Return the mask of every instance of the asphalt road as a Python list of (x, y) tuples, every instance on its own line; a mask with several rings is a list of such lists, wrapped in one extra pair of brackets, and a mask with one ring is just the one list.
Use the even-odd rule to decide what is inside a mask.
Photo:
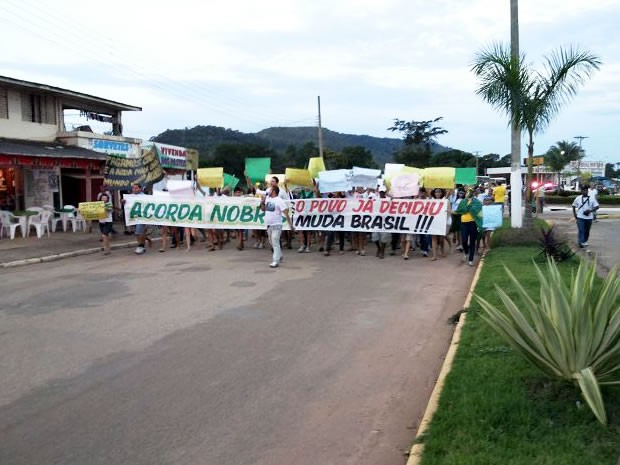
[(94, 255), (0, 272), (0, 465), (191, 464), (236, 465), (253, 464), (353, 464), (403, 464), (454, 330), (445, 320), (461, 307), (474, 271), (454, 256), (433, 263), (418, 256), (407, 261), (394, 257), (325, 256), (287, 251), (281, 269), (268, 269), (269, 255), (263, 250), (208, 252), (201, 250), (157, 252), (153, 249), (140, 258), (123, 249), (107, 257)]
[[(589, 257), (595, 257), (602, 273), (605, 273), (615, 266), (620, 264), (620, 209), (606, 209), (601, 215), (602, 218), (593, 224), (590, 232), (589, 245), (586, 249), (577, 250), (580, 256), (585, 256), (589, 251)], [(577, 242), (577, 227), (571, 211), (567, 209), (558, 210), (549, 212), (543, 215), (543, 219), (548, 219), (552, 220), (559, 230), (563, 232), (576, 249)], [(604, 218), (605, 213), (610, 214), (610, 218)]]

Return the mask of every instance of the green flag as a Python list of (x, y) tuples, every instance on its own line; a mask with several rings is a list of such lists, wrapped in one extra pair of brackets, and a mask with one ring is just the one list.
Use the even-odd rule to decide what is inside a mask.
[(476, 168), (456, 168), (455, 173), (455, 184), (470, 185), (475, 185), (477, 181), (476, 172)]
[(265, 178), (265, 176), (269, 173), (271, 166), (271, 158), (245, 158), (245, 175), (253, 182), (262, 182)]

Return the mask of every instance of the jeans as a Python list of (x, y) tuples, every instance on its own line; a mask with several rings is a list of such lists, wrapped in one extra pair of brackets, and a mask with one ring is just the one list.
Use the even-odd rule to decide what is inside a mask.
[(477, 225), (474, 221), (468, 222), (461, 222), (461, 243), (463, 247), (463, 252), (468, 255), (468, 261), (473, 261), (476, 248), (476, 243), (478, 234)]
[(422, 252), (429, 252), (431, 243), (431, 239), (430, 235), (422, 234), (419, 235), (420, 248)]
[(332, 246), (334, 242), (336, 234), (338, 234), (339, 242), (339, 250), (342, 251), (344, 250), (345, 240), (345, 235), (344, 231), (329, 231), (327, 234), (327, 238), (326, 249), (327, 251), (331, 251)]
[(273, 249), (273, 262), (280, 263), (282, 256), (280, 241), (280, 237), (282, 232), (282, 225), (270, 225), (267, 230), (268, 234), (269, 240)]
[(577, 218), (578, 236), (578, 243), (580, 246), (588, 241), (591, 227), (593, 220), (589, 219)]

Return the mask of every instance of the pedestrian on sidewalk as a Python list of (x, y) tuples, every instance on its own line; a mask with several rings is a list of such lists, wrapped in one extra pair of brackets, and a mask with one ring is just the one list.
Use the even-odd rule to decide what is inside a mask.
[(594, 212), (599, 209), (599, 205), (596, 199), (588, 194), (588, 186), (583, 186), (581, 190), (581, 195), (575, 199), (572, 205), (573, 214), (577, 224), (578, 232), (578, 244), (581, 249), (588, 246), (589, 235), (594, 216)]

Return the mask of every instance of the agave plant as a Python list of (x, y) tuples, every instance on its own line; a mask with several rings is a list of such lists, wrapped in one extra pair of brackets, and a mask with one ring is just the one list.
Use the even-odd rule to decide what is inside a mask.
[(601, 284), (596, 283), (596, 263), (582, 262), (568, 284), (564, 281), (555, 262), (549, 258), (545, 271), (534, 264), (540, 283), (540, 303), (534, 300), (511, 272), (506, 267), (506, 272), (513, 284), (519, 300), (513, 300), (496, 284), (496, 290), (503, 304), (503, 309), (496, 307), (483, 298), (475, 296), (482, 309), (481, 317), (514, 348), (539, 370), (550, 377), (572, 381), (578, 385), (586, 402), (600, 423), (607, 424), (607, 418), (600, 386), (607, 384), (620, 384), (620, 279), (617, 268), (611, 271)]

